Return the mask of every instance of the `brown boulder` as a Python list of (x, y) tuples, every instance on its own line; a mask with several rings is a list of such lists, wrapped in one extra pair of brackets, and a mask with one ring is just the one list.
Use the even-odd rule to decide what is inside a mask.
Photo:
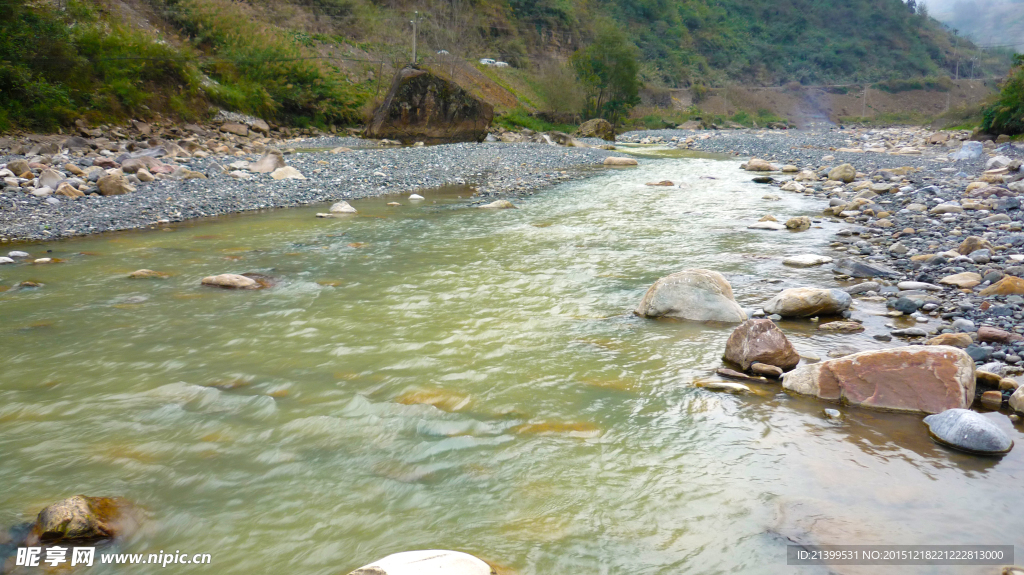
[(29, 165), (29, 163), (25, 160), (20, 159), (18, 160), (14, 160), (8, 163), (6, 167), (16, 176), (20, 177), (21, 175), (31, 171)]
[(130, 184), (124, 176), (118, 175), (107, 175), (100, 178), (97, 183), (100, 195), (107, 196), (122, 195), (128, 193), (133, 192), (137, 189)]
[(637, 160), (633, 158), (620, 157), (616, 157), (608, 157), (603, 160), (603, 165), (608, 166), (637, 166), (638, 164)]
[(740, 365), (745, 370), (750, 369), (751, 364), (758, 363), (775, 366), (787, 371), (796, 367), (800, 360), (800, 356), (781, 330), (769, 319), (749, 319), (736, 328), (727, 341), (723, 359)]
[(244, 137), (248, 135), (249, 131), (248, 127), (246, 125), (238, 123), (225, 123), (220, 126), (220, 131), (233, 134)]
[(945, 333), (937, 336), (926, 341), (926, 345), (941, 345), (950, 346), (962, 349), (966, 348), (972, 344), (973, 340), (970, 334), (964, 333)]
[(1024, 340), (1024, 336), (988, 326), (983, 326), (978, 329), (978, 341), (982, 343), (989, 342), (1001, 343), (1006, 344)]
[(485, 138), (494, 114), (492, 105), (478, 99), (458, 85), (421, 69), (410, 66), (398, 72), (388, 93), (367, 127), (364, 136), (368, 138), (398, 140), (407, 144), (421, 141), (429, 144), (459, 142), (480, 142)]
[(33, 546), (42, 543), (58, 543), (66, 541), (86, 541), (111, 538), (123, 534), (136, 523), (132, 506), (122, 498), (91, 497), (79, 495), (61, 501), (44, 508), (39, 514), (27, 540), (28, 545)]
[(594, 137), (609, 141), (615, 141), (615, 130), (611, 123), (603, 119), (598, 118), (589, 120), (580, 125), (576, 135), (583, 137)]
[(998, 295), (1016, 295), (1024, 294), (1024, 279), (1019, 278), (1012, 276), (1005, 276), (1004, 278), (984, 289), (979, 293), (983, 296)]
[(133, 272), (127, 277), (130, 279), (165, 279), (169, 277), (169, 274), (148, 269), (140, 269)]
[(979, 285), (982, 281), (982, 275), (972, 272), (963, 272), (961, 273), (947, 276), (939, 280), (939, 284), (950, 285), (957, 287), (968, 289)]
[(817, 396), (822, 399), (884, 410), (937, 413), (954, 408), (968, 408), (973, 401), (975, 389), (975, 363), (965, 351), (947, 346), (916, 346), (910, 347), (867, 351), (815, 364), (802, 366), (786, 375), (783, 382), (784, 388), (798, 393)]
[(967, 236), (957, 249), (957, 252), (963, 255), (967, 255), (977, 250), (984, 249), (993, 250), (993, 247), (991, 243), (984, 239), (976, 236)]
[(276, 170), (287, 166), (282, 153), (276, 149), (269, 149), (257, 162), (250, 162), (247, 169), (250, 171), (258, 173), (270, 173)]
[(66, 182), (62, 182), (55, 191), (55, 194), (67, 197), (72, 198), (84, 197), (85, 194), (72, 186)]

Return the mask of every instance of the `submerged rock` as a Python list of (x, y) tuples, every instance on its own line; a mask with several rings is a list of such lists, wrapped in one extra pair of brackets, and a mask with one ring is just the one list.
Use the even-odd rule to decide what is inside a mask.
[(965, 409), (950, 409), (941, 413), (925, 417), (924, 422), (929, 428), (930, 435), (939, 443), (955, 449), (978, 454), (1001, 454), (1009, 452), (1013, 446), (1012, 440), (990, 420), (978, 413)]
[(746, 313), (734, 299), (732, 289), (728, 282), (720, 273), (702, 269), (687, 269), (660, 279), (650, 287), (634, 313), (644, 317), (665, 317), (695, 321), (714, 321), (738, 323), (747, 319)]
[(132, 506), (125, 499), (77, 495), (63, 500), (46, 507), (39, 514), (28, 537), (28, 545), (32, 546), (41, 543), (58, 543), (68, 541), (83, 541), (114, 538), (125, 533), (136, 524)]
[(410, 551), (393, 554), (352, 571), (349, 575), (495, 575), (495, 571), (485, 562), (469, 554), (454, 551), (440, 550), (423, 550), (421, 551)]
[(515, 207), (510, 201), (506, 200), (496, 200), (496, 201), (478, 206), (479, 208), (484, 209), (514, 209)]
[(974, 362), (964, 350), (946, 346), (914, 346), (910, 347), (867, 351), (813, 365), (803, 365), (784, 376), (783, 387), (794, 392), (871, 408), (899, 411), (939, 413), (948, 409), (969, 407), (974, 400), (975, 384)]
[(838, 289), (794, 288), (782, 291), (766, 303), (763, 308), (766, 313), (780, 315), (784, 317), (810, 317), (820, 315), (834, 315), (839, 314), (848, 309), (852, 302), (852, 297), (844, 291)]
[(147, 269), (141, 269), (129, 274), (128, 279), (165, 279), (169, 277), (169, 274)]
[(727, 340), (724, 359), (740, 365), (745, 370), (750, 369), (752, 364), (759, 363), (780, 368), (785, 371), (793, 369), (800, 361), (799, 355), (785, 335), (770, 319), (749, 319), (736, 328)]
[(698, 382), (695, 386), (714, 391), (733, 393), (747, 393), (751, 391), (749, 387), (740, 383), (720, 381), (707, 381), (705, 382)]
[(202, 284), (205, 285), (219, 287), (229, 289), (258, 289), (262, 287), (259, 282), (254, 279), (238, 274), (223, 274), (219, 275), (206, 277), (202, 279)]

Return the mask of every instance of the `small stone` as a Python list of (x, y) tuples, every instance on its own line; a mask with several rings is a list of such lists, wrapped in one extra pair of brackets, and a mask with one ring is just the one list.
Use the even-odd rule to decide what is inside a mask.
[(140, 269), (128, 275), (128, 279), (165, 279), (171, 276), (168, 274), (147, 269)]
[(479, 208), (484, 209), (514, 209), (515, 207), (510, 201), (506, 200), (496, 200), (496, 201), (486, 204), (478, 206)]
[(953, 321), (952, 325), (953, 329), (969, 333), (978, 331), (973, 321), (962, 318), (960, 318)]
[(411, 200), (424, 200), (425, 198), (424, 196), (417, 194), (414, 193), (410, 195), (408, 199)]
[(751, 372), (760, 375), (768, 377), (778, 378), (782, 376), (784, 372), (783, 372), (782, 368), (772, 365), (760, 363), (751, 363), (750, 368)]
[(965, 333), (945, 333), (937, 336), (927, 341), (925, 345), (946, 345), (959, 348), (964, 349), (973, 344), (973, 340), (969, 334)]
[(834, 321), (820, 324), (817, 329), (819, 330), (836, 333), (857, 333), (865, 331), (864, 325), (851, 321)]
[(842, 419), (842, 415), (840, 411), (831, 408), (827, 408), (822, 411), (828, 420), (837, 421)]
[(980, 400), (981, 404), (986, 407), (992, 409), (999, 409), (1002, 404), (1002, 394), (1000, 391), (992, 390), (990, 391), (986, 391), (981, 395)]
[(927, 331), (921, 328), (912, 327), (914, 328), (899, 329), (890, 331), (891, 335), (905, 337), (925, 337), (928, 335)]

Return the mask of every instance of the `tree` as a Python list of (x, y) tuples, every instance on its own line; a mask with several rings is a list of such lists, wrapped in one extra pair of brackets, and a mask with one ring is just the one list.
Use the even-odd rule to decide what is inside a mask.
[(1014, 58), (1014, 67), (1010, 72), (1002, 88), (999, 99), (996, 103), (984, 111), (983, 116), (982, 130), (990, 133), (1014, 135), (1024, 133), (1024, 55), (1017, 54)]
[(638, 78), (639, 64), (639, 50), (627, 40), (625, 35), (611, 24), (606, 23), (599, 26), (595, 40), (591, 45), (574, 53), (571, 61), (588, 92), (583, 116), (587, 118), (603, 117), (615, 124), (640, 102), (639, 94), (640, 82)]
[(911, 13), (915, 13), (917, 8), (917, 1), (915, 0), (907, 0), (907, 6), (910, 12)]

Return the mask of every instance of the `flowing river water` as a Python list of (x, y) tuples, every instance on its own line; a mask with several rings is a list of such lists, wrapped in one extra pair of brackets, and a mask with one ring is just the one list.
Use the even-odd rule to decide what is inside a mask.
[[(384, 555), (410, 549), (445, 548), (471, 552), (515, 574), (825, 573), (822, 567), (786, 567), (785, 544), (1021, 544), (1024, 524), (1019, 501), (1024, 459), (1020, 433), (1000, 414), (991, 414), (1019, 445), (1002, 460), (968, 456), (932, 444), (919, 417), (845, 408), (841, 424), (825, 420), (822, 401), (786, 395), (776, 383), (741, 397), (697, 388), (718, 366), (731, 326), (641, 320), (631, 313), (653, 280), (691, 266), (719, 270), (728, 277), (742, 306), (757, 307), (783, 287), (834, 285), (829, 270), (784, 268), (781, 256), (824, 252), (833, 229), (772, 233), (744, 229), (767, 212), (782, 218), (821, 213), (820, 201), (781, 192), (781, 202), (761, 199), (777, 190), (752, 184), (733, 159), (679, 158), (644, 161), (639, 169), (615, 170), (516, 201), (519, 210), (472, 210), (465, 189), (428, 190), (422, 203), (388, 197), (353, 201), (360, 214), (346, 219), (315, 219), (321, 207), (280, 210), (18, 248), (61, 263), (0, 267), (0, 287), (36, 280), (44, 287), (0, 292), (0, 526), (29, 522), (42, 506), (74, 494), (125, 496), (145, 510), (144, 527), (117, 545), (127, 553), (212, 553), (212, 566), (138, 566), (132, 573), (342, 574)], [(800, 352), (822, 356), (841, 342), (879, 348), (869, 336), (817, 336), (812, 322), (781, 322)], [(280, 282), (268, 290), (240, 292), (201, 287), (202, 276), (259, 271)], [(994, 573), (996, 568), (876, 568), (835, 568), (842, 573)], [(142, 267), (172, 274), (166, 280), (128, 280), (127, 274)], [(643, 183), (666, 179), (676, 187), (646, 187)], [(98, 566), (96, 574), (125, 568)]]

